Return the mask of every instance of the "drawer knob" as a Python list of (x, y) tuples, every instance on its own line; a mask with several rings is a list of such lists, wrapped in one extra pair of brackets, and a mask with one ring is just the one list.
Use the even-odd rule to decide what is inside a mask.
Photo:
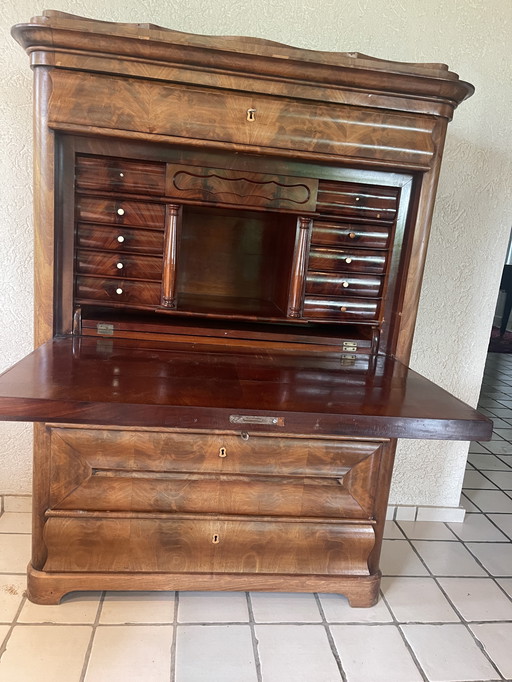
[(340, 312), (346, 312), (347, 309), (346, 306), (342, 306), (340, 310), (342, 311)]
[(345, 260), (346, 263), (349, 264), (352, 262), (352, 258), (351, 257), (347, 257)]
[(120, 244), (121, 243), (125, 241), (125, 237), (121, 235), (120, 234), (117, 238), (117, 240)]
[(355, 197), (355, 201), (358, 202), (360, 201), (360, 197)]
[(350, 232), (348, 236), (349, 236), (350, 239), (354, 239), (356, 237), (356, 233), (354, 232)]
[(123, 216), (125, 214), (125, 210), (123, 208), (119, 208), (118, 210), (117, 208), (117, 214), (121, 216)]
[(120, 172), (119, 175), (119, 177), (123, 178), (124, 177), (124, 173), (122, 172)]
[(223, 458), (227, 456), (227, 450), (225, 447), (221, 447), (219, 450), (219, 457)]
[(379, 213), (377, 213), (376, 218), (379, 219), (381, 218), (381, 214)]
[(121, 295), (123, 293), (123, 289), (121, 288), (117, 288), (116, 290), (116, 294)]
[(212, 539), (212, 543), (214, 544), (218, 544), (220, 541), (219, 535), (217, 534), (213, 534)]
[(124, 265), (122, 262), (118, 262), (116, 265), (116, 268), (119, 269), (123, 269)]
[(342, 284), (343, 287), (346, 288), (349, 286), (349, 282), (345, 281), (343, 281)]

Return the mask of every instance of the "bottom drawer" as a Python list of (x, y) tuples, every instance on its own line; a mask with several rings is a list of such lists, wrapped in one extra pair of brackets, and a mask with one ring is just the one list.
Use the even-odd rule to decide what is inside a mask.
[(328, 298), (306, 295), (304, 302), (303, 318), (325, 319), (359, 321), (373, 321), (378, 319), (380, 299), (348, 298), (350, 297), (342, 298), (334, 297)]
[(375, 535), (371, 524), (327, 523), (237, 518), (189, 517), (171, 518), (157, 517), (147, 518), (64, 516), (49, 517), (45, 525), (44, 538), (48, 551), (44, 571), (73, 572), (150, 572), (300, 574), (369, 575), (368, 557), (374, 545)]

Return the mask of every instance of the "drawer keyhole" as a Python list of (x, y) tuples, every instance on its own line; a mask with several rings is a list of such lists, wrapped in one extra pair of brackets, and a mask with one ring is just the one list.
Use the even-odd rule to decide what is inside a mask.
[(213, 534), (212, 539), (212, 543), (215, 544), (219, 544), (220, 540), (219, 535), (217, 534)]
[(225, 447), (221, 447), (219, 450), (219, 457), (223, 458), (227, 456), (227, 450)]
[(248, 110), (247, 108), (247, 121), (255, 121), (255, 119), (256, 109), (249, 108)]

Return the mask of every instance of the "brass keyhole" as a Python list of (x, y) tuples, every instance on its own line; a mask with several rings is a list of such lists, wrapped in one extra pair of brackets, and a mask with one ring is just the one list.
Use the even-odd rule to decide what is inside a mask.
[(219, 450), (219, 457), (223, 458), (227, 456), (227, 451), (225, 447), (221, 447)]
[(218, 544), (220, 541), (219, 535), (217, 534), (213, 534), (212, 539), (212, 543), (214, 544)]
[(249, 108), (248, 110), (247, 108), (247, 120), (253, 122), (251, 121), (255, 121), (255, 119), (256, 109)]

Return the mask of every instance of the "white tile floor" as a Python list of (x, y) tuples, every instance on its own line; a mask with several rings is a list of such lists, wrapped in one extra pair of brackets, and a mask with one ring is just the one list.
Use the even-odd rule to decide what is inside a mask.
[(382, 598), (373, 609), (351, 609), (343, 597), (336, 595), (241, 593), (75, 593), (66, 597), (59, 606), (38, 606), (26, 601), (24, 571), (29, 558), (30, 522), (26, 500), (13, 499), (0, 518), (0, 681), (5, 682), (436, 682), (478, 682), (512, 680), (512, 448), (512, 355), (489, 355), (481, 397), (488, 415), (497, 417), (493, 442), (472, 444), (462, 502), (468, 511), (464, 524), (402, 521), (387, 523), (382, 563)]

